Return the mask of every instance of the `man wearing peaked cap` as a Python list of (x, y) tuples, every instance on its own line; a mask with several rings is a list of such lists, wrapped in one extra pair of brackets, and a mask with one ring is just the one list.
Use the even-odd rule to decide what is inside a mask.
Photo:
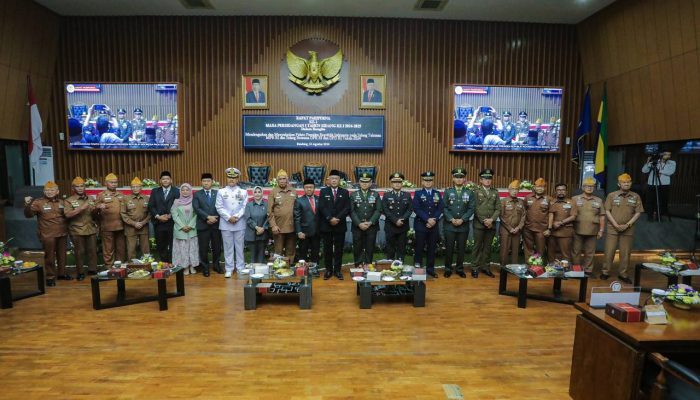
[(141, 194), (143, 183), (137, 176), (131, 182), (131, 187), (132, 193), (124, 198), (121, 208), (121, 216), (124, 223), (124, 231), (126, 239), (127, 253), (128, 260), (138, 258), (137, 249), (137, 244), (140, 248), (142, 254), (150, 254), (150, 247), (148, 226), (150, 219), (148, 208), (149, 197)]
[(474, 191), (476, 199), (474, 217), (474, 240), (475, 246), (474, 251), (475, 257), (471, 274), (473, 278), (477, 278), (480, 269), (485, 275), (493, 278), (494, 276), (490, 268), (492, 243), (496, 233), (496, 222), (499, 218), (501, 209), (500, 198), (497, 190), (492, 187), (493, 170), (486, 168), (481, 171), (479, 175), (480, 179), (480, 184)]
[(600, 278), (604, 280), (608, 279), (616, 251), (619, 244), (620, 258), (618, 276), (620, 280), (628, 284), (633, 283), (627, 274), (634, 236), (634, 226), (644, 209), (639, 195), (630, 190), (632, 184), (630, 175), (624, 173), (618, 177), (618, 184), (619, 190), (608, 194), (605, 203), (605, 208), (608, 222), (605, 246), (605, 261)]
[(500, 260), (502, 268), (509, 264), (517, 264), (518, 260), (522, 230), (525, 224), (525, 205), (523, 200), (518, 197), (520, 186), (520, 181), (514, 180), (508, 186), (509, 197), (505, 198), (501, 202), (500, 226), (499, 231), (501, 244), (500, 251)]
[(179, 188), (173, 187), (171, 173), (168, 171), (162, 171), (160, 175), (160, 186), (152, 190), (148, 204), (149, 212), (153, 226), (156, 246), (161, 261), (170, 263), (172, 260), (172, 249), (174, 224), (171, 214), (171, 209), (175, 200), (179, 197)]
[(404, 261), (407, 237), (409, 227), (409, 220), (412, 213), (412, 200), (410, 194), (402, 190), (403, 184), (405, 177), (401, 172), (395, 172), (389, 176), (391, 184), (391, 190), (385, 192), (382, 201), (382, 210), (385, 216), (385, 223), (384, 228), (386, 240), (386, 249), (385, 254), (388, 259)]
[[(577, 207), (578, 211), (574, 225), (575, 232), (573, 246), (573, 262), (583, 267), (585, 273), (589, 276), (593, 276), (593, 261), (596, 249), (596, 240), (602, 238), (604, 232), (605, 216), (604, 204), (601, 198), (593, 195), (596, 184), (595, 178), (587, 177), (583, 182), (582, 188), (583, 193), (572, 198)], [(580, 256), (583, 251), (583, 258)]]
[(142, 109), (137, 107), (133, 111), (134, 117), (131, 121), (132, 130), (135, 138), (141, 141), (145, 133), (146, 127), (146, 122), (143, 117), (143, 113)]
[[(420, 265), (426, 268), (426, 272), (434, 277), (436, 276), (435, 267), (435, 251), (439, 235), (439, 221), (442, 217), (444, 204), (441, 193), (433, 188), (435, 173), (431, 171), (426, 171), (421, 174), (421, 181), (423, 188), (415, 192), (412, 204), (416, 216), (414, 220), (414, 227), (416, 238), (414, 259), (416, 266)], [(423, 257), (425, 253), (427, 260), (423, 264)]]
[(126, 254), (126, 248), (124, 232), (124, 225), (121, 216), (121, 203), (124, 197), (122, 194), (117, 191), (118, 181), (117, 176), (110, 172), (105, 178), (105, 182), (106, 190), (98, 194), (96, 198), (96, 210), (100, 227), (105, 267), (112, 268), (114, 261), (124, 261)]
[(126, 119), (126, 110), (123, 108), (119, 108), (117, 115), (117, 135), (121, 139), (126, 143), (128, 142), (128, 138), (130, 137), (133, 131), (133, 127), (131, 121)]
[(328, 179), (329, 186), (322, 188), (319, 197), (319, 208), (320, 229), (322, 236), (324, 251), (324, 263), (325, 269), (324, 280), (329, 280), (334, 274), (339, 280), (343, 280), (342, 268), (342, 256), (345, 234), (347, 230), (347, 225), (346, 220), (350, 213), (351, 206), (349, 192), (345, 189), (339, 187), (340, 179), (340, 174), (338, 170), (331, 170)]
[(239, 183), (240, 171), (236, 168), (231, 167), (225, 170), (227, 177), (227, 185), (218, 191), (215, 204), (217, 212), (220, 216), (219, 228), (221, 232), (225, 259), (225, 278), (230, 278), (236, 270), (240, 271), (245, 266), (244, 251), (245, 234), (247, 222), (244, 217), (246, 205), (248, 202), (248, 194), (246, 190), (240, 187)]
[(288, 174), (284, 169), (280, 169), (276, 175), (277, 186), (272, 189), (268, 197), (268, 222), (271, 229), (274, 242), (274, 253), (280, 255), (287, 257), (292, 262), (294, 261), (296, 252), (296, 236), (294, 224), (294, 207), (297, 196), (295, 188), (291, 187), (288, 183)]
[(542, 178), (538, 178), (534, 183), (534, 193), (529, 194), (525, 199), (526, 216), (524, 234), (524, 240), (525, 260), (537, 252), (546, 260), (546, 239), (549, 235), (548, 226), (548, 220), (549, 208), (552, 202), (551, 196), (546, 195), (546, 181)]
[(528, 138), (530, 127), (530, 123), (527, 118), (528, 116), (527, 112), (521, 111), (518, 115), (518, 120), (515, 124), (516, 136), (515, 142), (519, 144), (527, 144)]
[(379, 229), (379, 221), (381, 214), (381, 199), (378, 193), (374, 190), (370, 189), (372, 182), (372, 175), (366, 173), (362, 173), (359, 178), (361, 188), (351, 195), (351, 210), (350, 215), (352, 222), (352, 228), (354, 263), (357, 268), (362, 264), (368, 264), (373, 262), (373, 258), (377, 233)]
[[(70, 276), (66, 274), (65, 267), (67, 231), (67, 225), (64, 210), (64, 203), (59, 197), (59, 189), (55, 182), (49, 180), (44, 187), (44, 197), (34, 200), (30, 197), (25, 197), (24, 215), (28, 218), (38, 217), (38, 236), (44, 250), (44, 266), (46, 273), (46, 282), (48, 286), (55, 286), (55, 279), (64, 280), (72, 280)], [(56, 263), (58, 268), (58, 277), (56, 273)]]
[(94, 201), (85, 194), (85, 181), (80, 177), (76, 177), (72, 182), (72, 187), (74, 194), (65, 200), (65, 215), (68, 220), (68, 227), (74, 249), (77, 273), (77, 280), (83, 280), (85, 276), (83, 271), (84, 261), (84, 257), (87, 259), (88, 273), (92, 275), (97, 274), (97, 226), (93, 218), (95, 207)]
[(217, 197), (218, 190), (212, 188), (213, 184), (213, 175), (210, 173), (202, 173), (201, 178), (202, 190), (197, 191), (194, 195), (192, 205), (194, 211), (197, 215), (197, 220), (196, 225), (199, 251), (200, 263), (204, 277), (210, 277), (209, 251), (211, 247), (213, 270), (220, 274), (224, 273), (220, 266), (220, 257), (222, 245), (221, 233), (219, 229), (219, 215), (216, 210), (215, 202)]
[(461, 278), (467, 278), (464, 269), (464, 257), (469, 230), (470, 220), (474, 213), (475, 205), (475, 197), (473, 192), (464, 186), (465, 180), (465, 168), (456, 168), (452, 170), (453, 183), (453, 187), (446, 189), (443, 196), (444, 202), (443, 214), (444, 212), (443, 232), (445, 239), (446, 252), (445, 253), (445, 266), (444, 277), (449, 278), (452, 273), (452, 265), (453, 255), (456, 247), (456, 260), (455, 271)]

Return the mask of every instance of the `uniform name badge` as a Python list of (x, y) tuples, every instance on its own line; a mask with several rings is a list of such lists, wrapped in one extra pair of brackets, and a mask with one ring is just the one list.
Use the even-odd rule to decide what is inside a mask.
[(571, 209), (572, 207), (572, 205), (568, 203), (567, 202), (564, 206), (563, 204), (563, 208), (566, 209)]
[(613, 200), (614, 205), (619, 206), (621, 203), (621, 201), (619, 197)]
[(528, 199), (527, 202), (528, 206), (532, 206), (534, 202), (532, 199)]
[(601, 206), (602, 205), (598, 202), (592, 202), (592, 207), (595, 208), (600, 208)]
[(506, 204), (506, 210), (511, 210), (513, 209), (513, 205), (511, 204)]
[(103, 200), (105, 203), (108, 203), (112, 201), (112, 198), (110, 197), (104, 197)]
[(374, 196), (370, 196), (368, 200), (370, 204), (374, 204), (376, 201), (375, 197)]
[(469, 200), (469, 196), (465, 191), (462, 195), (463, 201), (466, 202)]
[(130, 209), (134, 209), (136, 206), (133, 202), (129, 202), (127, 205), (128, 208)]
[(437, 203), (439, 202), (439, 198), (440, 199), (438, 194), (436, 192), (433, 197), (434, 202)]
[(584, 204), (582, 200), (581, 201), (580, 199), (576, 201), (577, 206), (579, 207), (583, 207)]
[(636, 205), (637, 202), (635, 198), (631, 197), (633, 198), (629, 198), (628, 201), (629, 204)]
[(46, 211), (51, 211), (52, 209), (52, 208), (49, 204), (45, 204), (43, 207), (43, 210)]
[(70, 203), (72, 207), (77, 208), (81, 205), (76, 201), (73, 201)]

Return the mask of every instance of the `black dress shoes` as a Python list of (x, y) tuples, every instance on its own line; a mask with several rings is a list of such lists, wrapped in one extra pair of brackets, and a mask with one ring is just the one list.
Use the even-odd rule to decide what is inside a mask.
[(491, 270), (482, 270), (482, 271), (485, 275), (490, 277), (493, 278), (496, 276), (493, 274)]
[(436, 279), (438, 278), (438, 274), (434, 271), (431, 271), (427, 272), (427, 274), (428, 275)]
[(83, 281), (85, 278), (85, 274), (81, 273), (80, 272), (77, 276), (76, 280), (79, 281)]
[(327, 269), (324, 274), (323, 280), (327, 280), (331, 278), (333, 274), (332, 271), (331, 271)]
[(450, 270), (444, 272), (444, 277), (447, 278), (448, 278), (452, 275), (452, 271)]
[(69, 281), (74, 279), (69, 275), (67, 274), (64, 275), (61, 275), (57, 276), (57, 279), (60, 280), (64, 280)]
[(203, 274), (204, 277), (209, 277), (210, 275), (209, 267), (204, 267), (202, 268)]
[(625, 277), (621, 276), (618, 275), (618, 279), (622, 282), (626, 283), (627, 284), (631, 284), (633, 283), (631, 279), (629, 277)]
[(463, 271), (458, 271), (457, 274), (458, 275), (462, 278), (466, 278), (466, 273)]
[(335, 274), (336, 278), (340, 280), (344, 280), (344, 279), (343, 275), (341, 271), (337, 271)]
[(478, 278), (478, 270), (474, 269), (475, 270), (472, 270), (471, 274), (472, 278)]
[(47, 279), (46, 282), (46, 286), (53, 287), (57, 286), (56, 285), (56, 283), (54, 279)]

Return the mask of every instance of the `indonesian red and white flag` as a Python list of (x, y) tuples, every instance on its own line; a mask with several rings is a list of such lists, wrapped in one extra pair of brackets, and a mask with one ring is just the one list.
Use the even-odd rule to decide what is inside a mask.
[(28, 149), (30, 164), (38, 164), (42, 152), (41, 134), (43, 129), (43, 126), (39, 112), (35, 99), (29, 76), (27, 77), (28, 91), (28, 102), (30, 110), (30, 121), (28, 141)]

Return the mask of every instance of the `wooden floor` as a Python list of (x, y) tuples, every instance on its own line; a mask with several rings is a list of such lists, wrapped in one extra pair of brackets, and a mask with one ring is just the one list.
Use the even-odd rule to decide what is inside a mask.
[[(243, 310), (242, 281), (224, 279), (222, 274), (206, 278), (200, 275), (186, 277), (186, 296), (169, 300), (169, 311), (159, 312), (156, 302), (98, 311), (92, 309), (89, 281), (60, 283), (46, 295), (16, 302), (14, 309), (0, 310), (0, 399), (90, 398), (95, 399), (227, 398), (232, 399), (446, 399), (443, 384), (458, 384), (466, 399), (567, 399), (576, 311), (571, 306), (530, 300), (526, 309), (517, 309), (515, 298), (497, 295), (498, 278), (442, 278), (428, 283), (426, 308), (414, 308), (408, 303), (376, 303), (371, 310), (360, 310), (353, 281), (315, 281), (312, 310), (299, 310), (293, 298), (267, 300), (255, 311)], [(155, 293), (154, 282), (128, 282), (126, 294)], [(576, 296), (578, 282), (563, 282), (564, 295)], [(552, 288), (547, 282), (532, 282), (531, 291), (545, 293)], [(644, 284), (664, 282), (645, 273)], [(117, 289), (104, 290), (103, 300), (112, 299)], [(594, 279), (588, 287), (605, 284)], [(508, 288), (517, 290), (514, 280)]]

